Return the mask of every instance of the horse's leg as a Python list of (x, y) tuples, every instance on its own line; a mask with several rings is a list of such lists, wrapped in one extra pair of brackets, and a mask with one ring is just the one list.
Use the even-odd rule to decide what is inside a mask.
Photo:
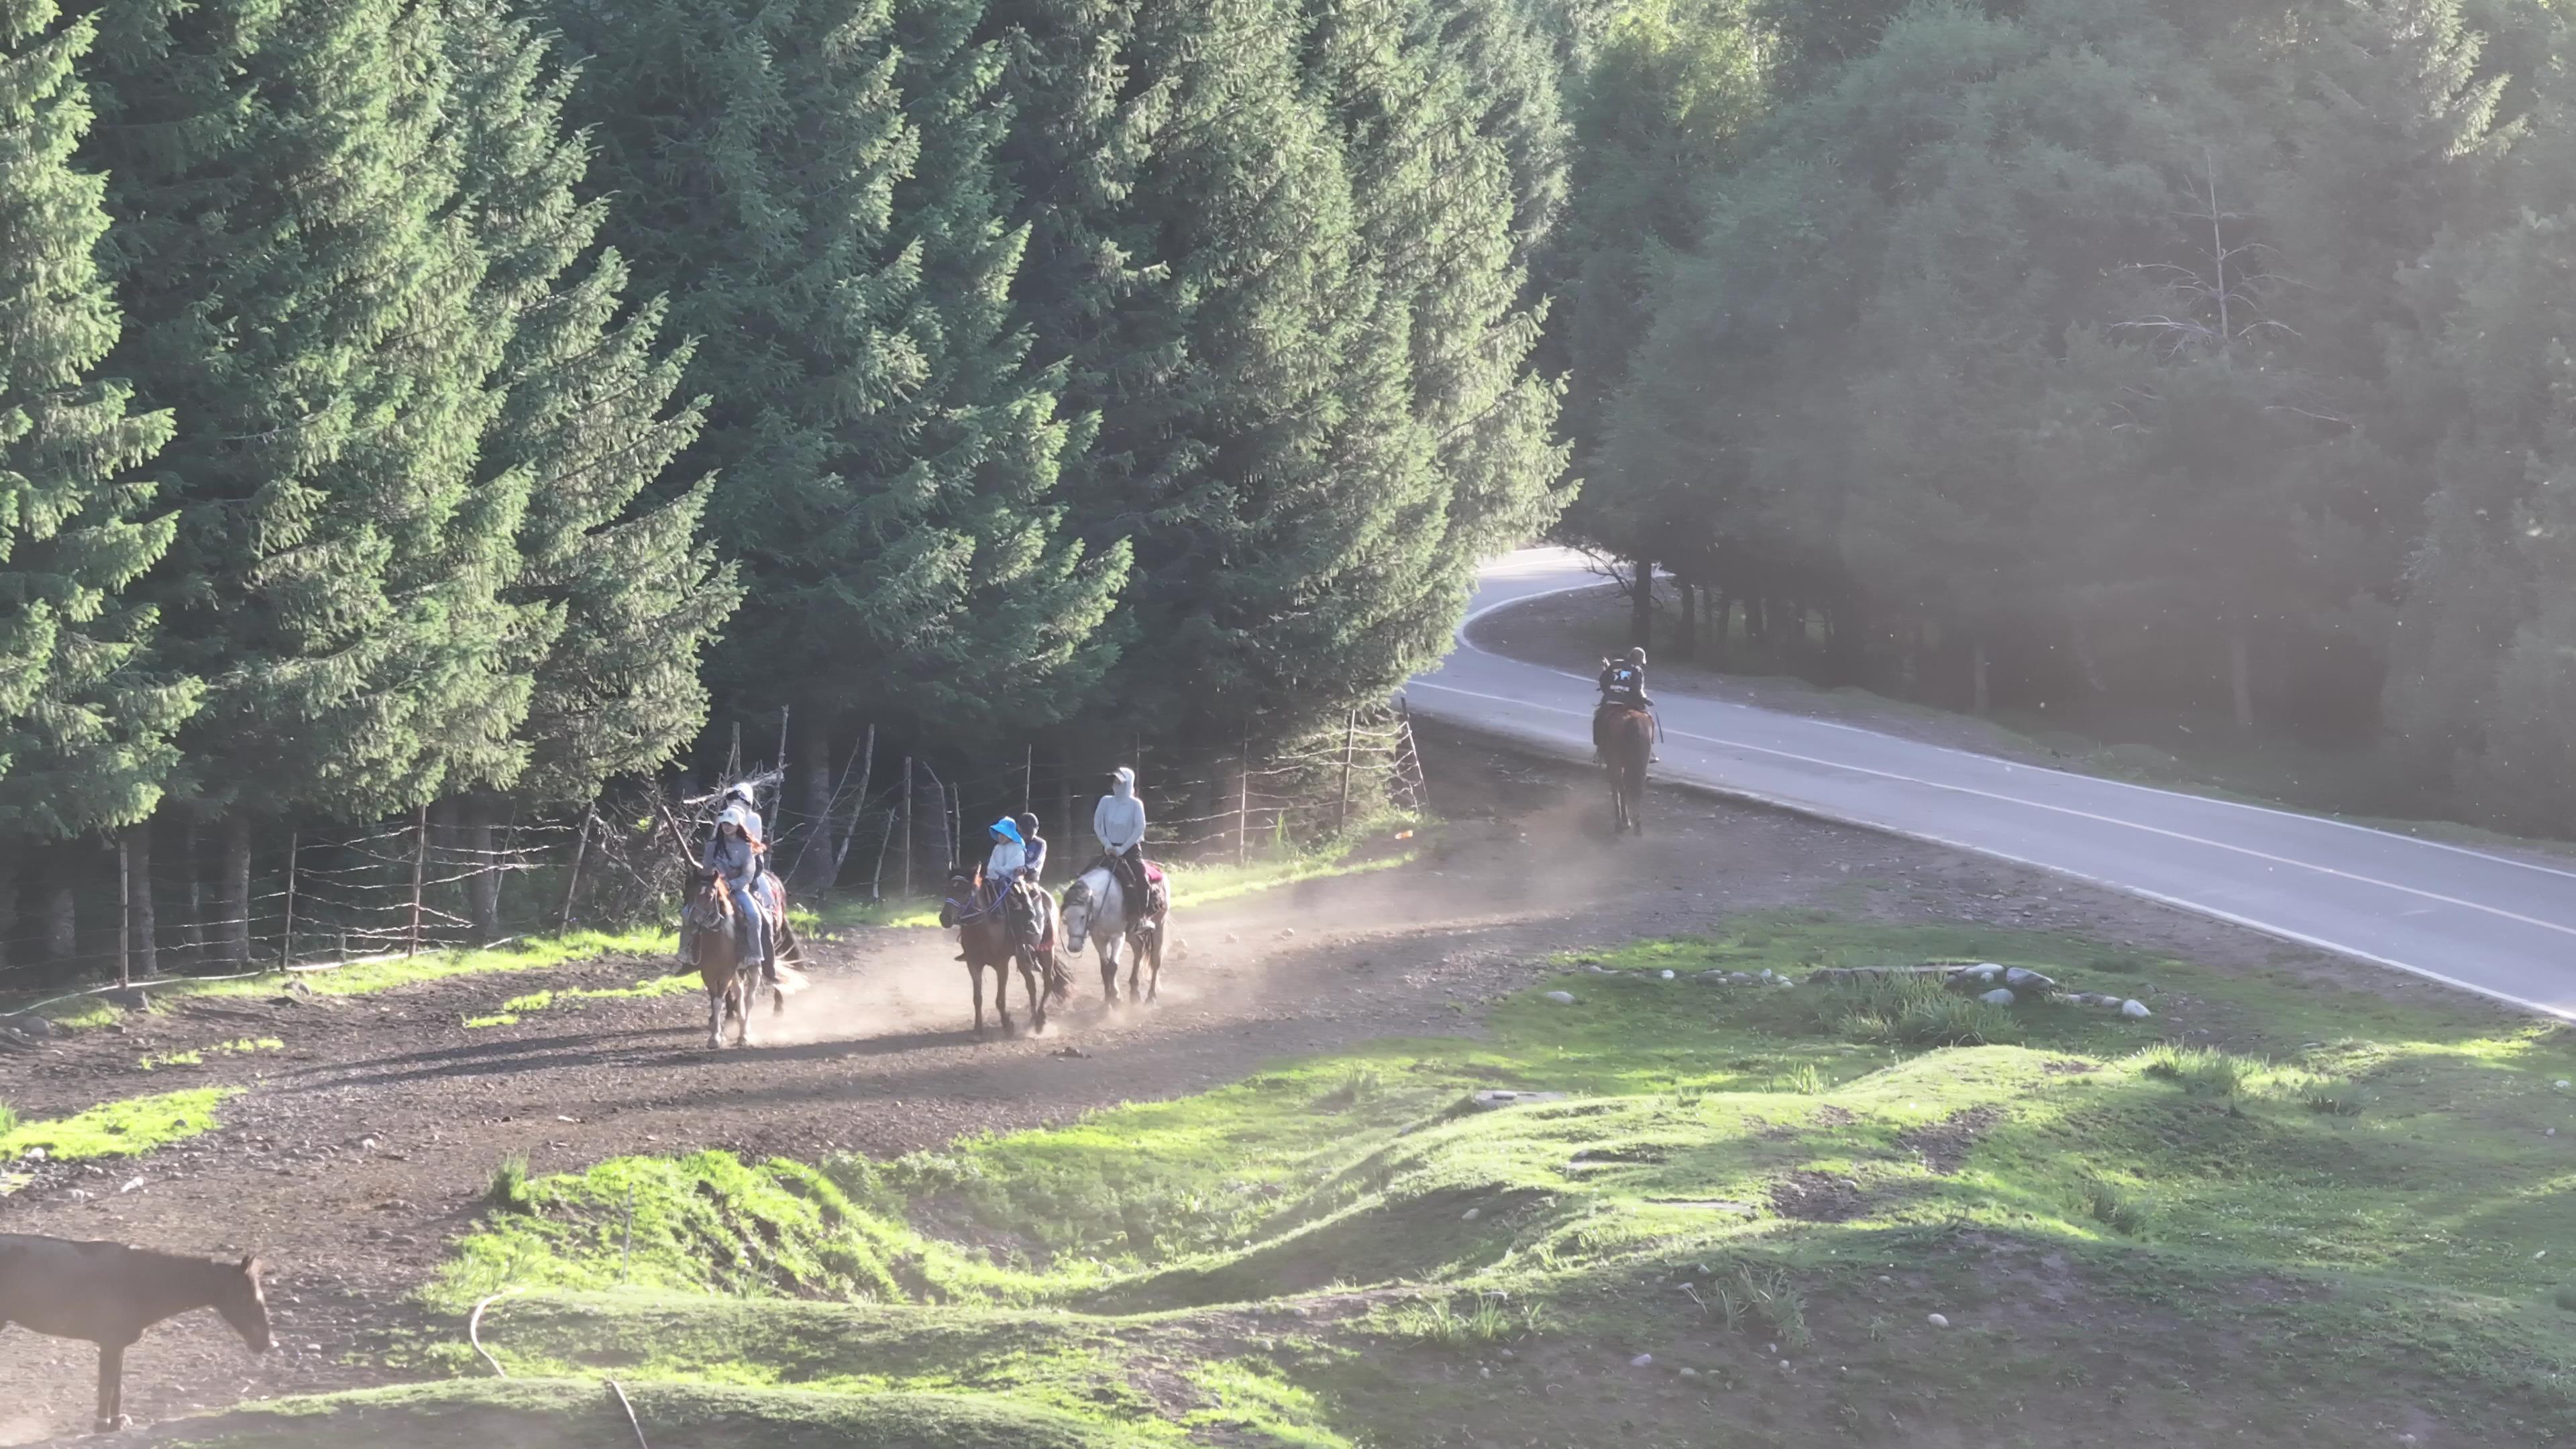
[(1146, 951), (1138, 941), (1131, 937), (1126, 941), (1129, 957), (1127, 996), (1131, 1003), (1140, 1004), (1150, 999), (1139, 990), (1145, 966)]
[(1002, 1035), (1007, 1038), (1013, 1035), (1014, 1029), (1007, 1008), (1007, 989), (1011, 970), (1010, 959), (1006, 956), (993, 963), (995, 1007)]
[(1015, 958), (1030, 1006), (1034, 1034), (1042, 1034), (1046, 1027), (1046, 997), (1031, 953), (1015, 953)]
[(735, 981), (733, 1006), (737, 1027), (737, 1040), (739, 1045), (746, 1047), (752, 1045), (751, 1022), (757, 997), (757, 982), (761, 967), (755, 960), (738, 967)]
[(983, 966), (969, 955), (968, 966), (974, 1004), (975, 1032), (979, 1038), (984, 1032)]
[(1116, 935), (1103, 932), (1095, 946), (1101, 962), (1105, 996), (1108, 1006), (1116, 1007), (1121, 1001), (1118, 980), (1120, 963)]
[(1159, 979), (1162, 963), (1163, 942), (1167, 931), (1167, 924), (1159, 921), (1150, 942), (1151, 961), (1148, 978), (1147, 998), (1149, 1002), (1159, 999)]
[(722, 1033), (728, 988), (709, 988), (709, 1032), (707, 1045), (710, 1050), (720, 1050), (723, 1044)]
[(121, 1384), (122, 1356), (126, 1345), (101, 1343), (100, 1348), (98, 1383), (97, 1428), (98, 1432), (112, 1432), (126, 1428), (129, 1422), (121, 1408)]

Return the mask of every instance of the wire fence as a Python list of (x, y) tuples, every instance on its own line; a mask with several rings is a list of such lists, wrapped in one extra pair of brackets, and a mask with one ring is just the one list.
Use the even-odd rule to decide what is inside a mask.
[[(167, 818), (102, 841), (57, 843), (26, 872), (14, 915), (0, 911), (0, 993), (84, 978), (139, 982), (173, 976), (312, 969), (582, 928), (619, 928), (667, 918), (712, 827), (721, 795), (682, 780), (624, 783), (584, 806), (520, 818), (505, 801), (458, 801), (363, 826), (313, 828)], [(936, 894), (951, 863), (980, 854), (987, 824), (1001, 815), (1035, 814), (1052, 843), (1055, 876), (1096, 852), (1090, 813), (1115, 764), (1134, 766), (1149, 817), (1146, 853), (1166, 860), (1243, 862), (1306, 850), (1395, 813), (1423, 814), (1430, 804), (1410, 716), (1400, 704), (1351, 712), (1339, 725), (1266, 748), (1240, 741), (1234, 750), (1142, 745), (1114, 753), (1023, 746), (1017, 757), (946, 763), (880, 749), (872, 726), (827, 768), (780, 759), (746, 763), (737, 745), (716, 783), (753, 782), (768, 823), (773, 865), (798, 893), (835, 890), (888, 900)]]

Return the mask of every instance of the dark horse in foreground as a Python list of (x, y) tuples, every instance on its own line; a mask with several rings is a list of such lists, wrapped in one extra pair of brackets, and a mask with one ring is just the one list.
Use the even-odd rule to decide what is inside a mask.
[(1615, 833), (1642, 833), (1642, 811), (1648, 763), (1651, 757), (1655, 731), (1654, 718), (1648, 710), (1624, 703), (1606, 702), (1597, 709), (1593, 721), (1594, 742), (1607, 767), (1612, 785)]
[(1045, 1030), (1049, 1005), (1070, 996), (1070, 978), (1056, 944), (1053, 911), (1043, 892), (1013, 888), (988, 901), (981, 866), (960, 864), (950, 871), (940, 919), (942, 927), (956, 927), (970, 973), (977, 1035), (984, 1031), (983, 978), (988, 968), (995, 976), (994, 1003), (1005, 1036), (1014, 1030), (1006, 1005), (1009, 974), (1015, 965), (1022, 977), (1035, 1032)]
[(709, 1049), (722, 1049), (728, 1017), (737, 1026), (739, 1043), (750, 1046), (750, 1015), (762, 986), (768, 986), (774, 1015), (783, 1014), (785, 997), (806, 985), (804, 976), (787, 965), (786, 956), (796, 948), (783, 932), (783, 898), (771, 877), (764, 874), (757, 896), (772, 916), (772, 930), (779, 959), (776, 979), (763, 983), (761, 961), (743, 958), (735, 922), (733, 897), (712, 871), (699, 870), (682, 914), (683, 954), (696, 962), (709, 1000)]
[(123, 1354), (152, 1325), (179, 1314), (212, 1306), (256, 1354), (274, 1346), (256, 1258), (213, 1260), (150, 1251), (107, 1242), (76, 1241), (42, 1236), (0, 1234), (0, 1330), (13, 1322), (45, 1336), (91, 1341), (99, 1346), (97, 1428), (103, 1432), (123, 1428), (121, 1373)]

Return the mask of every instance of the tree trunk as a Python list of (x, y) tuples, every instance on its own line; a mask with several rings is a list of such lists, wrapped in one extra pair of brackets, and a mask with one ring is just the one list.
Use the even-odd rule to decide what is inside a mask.
[(1632, 561), (1632, 608), (1630, 630), (1631, 645), (1652, 648), (1651, 629), (1654, 605), (1653, 560), (1640, 558)]
[(200, 836), (202, 817), (196, 809), (190, 808), (182, 813), (181, 855), (180, 870), (185, 883), (185, 907), (181, 930), (181, 949), (190, 964), (203, 963), (207, 954), (204, 901), (205, 897)]
[(1705, 591), (1707, 621), (1708, 661), (1712, 668), (1723, 668), (1726, 660), (1732, 621), (1733, 601), (1727, 594), (1714, 589)]
[(18, 906), (19, 892), (19, 863), (14, 840), (0, 840), (0, 971), (6, 971), (12, 962), (20, 921)]
[(477, 945), (486, 944), (501, 938), (499, 905), (503, 878), (495, 852), (494, 803), (480, 797), (461, 802), (461, 811), (465, 817), (464, 842), (473, 873), (467, 877), (467, 897)]
[[(794, 867), (794, 883), (800, 890), (821, 891), (833, 885), (833, 843), (830, 830), (835, 785), (829, 723), (821, 709), (809, 707), (801, 725), (804, 787), (801, 811), (804, 818), (793, 853), (780, 865)], [(784, 821), (772, 829), (783, 855), (787, 851)]]
[(1683, 582), (1677, 584), (1679, 608), (1679, 628), (1674, 643), (1676, 655), (1685, 659), (1696, 658), (1697, 648), (1698, 621), (1696, 591), (1692, 584)]
[(2254, 723), (2250, 684), (2247, 638), (2241, 627), (2231, 626), (2228, 635), (2229, 666), (2234, 720), (2239, 729), (2250, 731)]
[(237, 809), (228, 813), (222, 827), (222, 857), (218, 875), (218, 908), (222, 918), (219, 936), (222, 959), (237, 968), (247, 970), (251, 955), (251, 890), (252, 838), (251, 823), (247, 813)]
[(1068, 874), (1086, 864), (1091, 846), (1084, 840), (1084, 828), (1077, 823), (1074, 813), (1073, 754), (1069, 747), (1057, 753), (1058, 774), (1055, 829), (1059, 832), (1056, 838), (1058, 849), (1080, 854), (1058, 858), (1059, 874)]
[(71, 863), (66, 857), (72, 847), (70, 842), (57, 841), (53, 843), (52, 860), (44, 875), (43, 926), (47, 958), (59, 967), (72, 962), (78, 953), (77, 912)]
[(1978, 639), (1971, 644), (1974, 711), (1979, 716), (1988, 715), (1991, 707), (1988, 655), (1983, 640)]
[(2088, 689), (2096, 696), (2106, 695), (2108, 690), (2099, 668), (2098, 658), (2093, 648), (2085, 615), (2079, 610), (2070, 617), (2070, 645)]
[(1764, 596), (1757, 592), (1744, 600), (1745, 630), (1748, 643), (1758, 648), (1767, 649), (1769, 641), (1768, 611), (1766, 607)]
[(131, 945), (131, 967), (135, 975), (148, 978), (157, 974), (157, 915), (154, 898), (150, 820), (128, 827), (125, 833), (131, 907), (128, 923)]

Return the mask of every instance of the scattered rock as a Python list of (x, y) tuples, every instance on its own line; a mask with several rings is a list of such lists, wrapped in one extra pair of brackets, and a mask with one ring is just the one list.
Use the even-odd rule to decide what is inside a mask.
[(1586, 970), (1592, 974), (1611, 974), (1609, 969), (1596, 963), (1586, 965)]
[(29, 1013), (9, 1018), (6, 1023), (10, 1028), (29, 1037), (44, 1038), (56, 1034), (59, 1029), (51, 1019), (35, 1013)]
[(1676, 979), (1676, 972), (1670, 969), (1663, 969), (1658, 972), (1658, 976), (1660, 980), (1670, 981)]
[(1544, 992), (1543, 999), (1553, 1004), (1568, 1006), (1575, 1004), (1575, 998), (1571, 993), (1561, 990)]
[(1644, 1368), (1650, 1366), (1653, 1361), (1652, 1353), (1641, 1353), (1630, 1359), (1630, 1367), (1635, 1368)]
[(1507, 1348), (1499, 1351), (1499, 1356), (1502, 1360), (1509, 1361), (1515, 1360), (1516, 1356), (1514, 1351)]
[(2006, 971), (2003, 978), (2006, 985), (2018, 991), (2038, 995), (2045, 995), (2055, 991), (2057, 984), (2054, 979), (2043, 974), (2026, 968), (2014, 967)]
[(2123, 1002), (2120, 1007), (2121, 1013), (2126, 1017), (2137, 1019), (2147, 1018), (2153, 1015), (2150, 1009), (2137, 1000), (2131, 999)]
[(1461, 1220), (1467, 1222), (1473, 1222), (1479, 1219), (1481, 1215), (1481, 1209), (1470, 1207), (1461, 1216)]
[(1560, 1092), (1523, 1091), (1484, 1089), (1473, 1092), (1471, 1100), (1477, 1108), (1487, 1110), (1502, 1107), (1536, 1102), (1563, 1100), (1567, 1094)]
[(1297, 933), (1293, 927), (1284, 927), (1278, 933), (1280, 940), (1293, 939)]
[(1764, 980), (1771, 980), (1774, 976), (1774, 972), (1768, 968), (1764, 968), (1758, 974), (1758, 978)]
[(2015, 992), (2008, 988), (1999, 987), (1981, 994), (1978, 999), (1988, 1004), (2008, 1007), (2014, 1005), (2017, 1000)]
[(1950, 1325), (1949, 1320), (1942, 1313), (1934, 1312), (1927, 1315), (1927, 1323), (1934, 1328), (1947, 1329)]
[(148, 993), (144, 988), (134, 987), (107, 993), (107, 999), (122, 1007), (135, 1010), (150, 1010), (150, 999)]
[(1049, 1054), (1052, 1058), (1065, 1059), (1088, 1059), (1091, 1054), (1071, 1045), (1067, 1045)]

